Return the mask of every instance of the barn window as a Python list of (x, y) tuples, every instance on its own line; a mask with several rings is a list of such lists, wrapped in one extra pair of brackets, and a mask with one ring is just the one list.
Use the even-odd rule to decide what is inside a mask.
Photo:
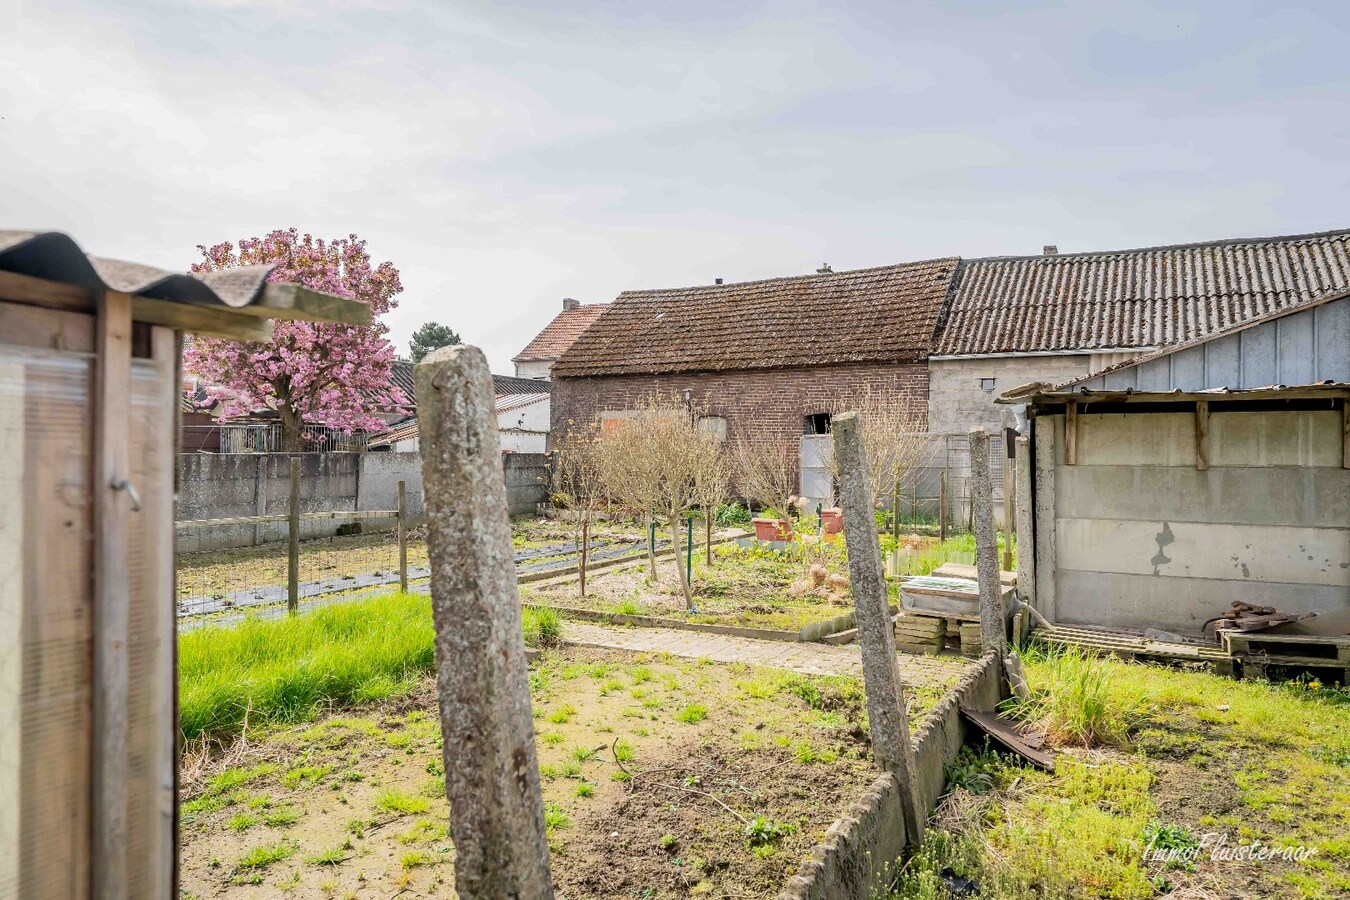
[(827, 412), (808, 415), (805, 418), (805, 434), (814, 435), (829, 434), (831, 430), (831, 414)]
[(980, 386), (983, 391), (988, 392), (993, 392), (996, 384), (996, 379), (991, 377), (982, 377), (980, 380)]

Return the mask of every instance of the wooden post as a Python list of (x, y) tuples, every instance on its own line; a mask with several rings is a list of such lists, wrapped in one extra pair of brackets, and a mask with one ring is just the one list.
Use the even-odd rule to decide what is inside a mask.
[(97, 900), (121, 900), (128, 897), (127, 783), (129, 779), (128, 730), (130, 607), (129, 537), (134, 488), (130, 483), (131, 296), (107, 291), (99, 307), (97, 327), (97, 382), (95, 400), (94, 490), (93, 717), (93, 897)]
[[(900, 531), (899, 520), (900, 494), (900, 483), (897, 478), (893, 490), (892, 521), (892, 537), (898, 541)], [(875, 524), (872, 529), (875, 530)]]
[(947, 472), (945, 467), (940, 474), (940, 495), (939, 499), (940, 509), (940, 542), (946, 540), (947, 536), (948, 517), (947, 482)]
[(1006, 571), (1013, 571), (1013, 539), (1015, 531), (1015, 525), (1013, 517), (1013, 476), (1012, 468), (1015, 464), (1014, 459), (1006, 453), (1007, 433), (1005, 430), (1002, 435), (1005, 446), (1005, 458), (1003, 468), (1003, 493), (1004, 533), (1005, 540), (1002, 558), (1002, 569)]
[(1019, 550), (1016, 561), (1018, 595), (1022, 602), (1030, 606), (1035, 605), (1035, 572), (1036, 540), (1033, 523), (1034, 518), (1032, 502), (1032, 471), (1034, 463), (1029, 437), (1019, 435), (1016, 439), (1015, 468), (1015, 505), (1016, 532), (1019, 543)]
[(580, 596), (584, 598), (586, 589), (587, 562), (589, 538), (589, 509), (583, 518), (581, 536), (581, 543), (578, 561), (579, 589)]
[(399, 577), (400, 592), (406, 593), (408, 589), (407, 545), (406, 508), (406, 482), (402, 479), (398, 481), (397, 500), (397, 534)]
[(707, 565), (712, 568), (713, 562), (712, 523), (712, 515), (711, 511), (705, 511), (704, 517), (705, 525), (705, 552)]
[(1197, 400), (1195, 414), (1195, 435), (1196, 469), (1200, 471), (1206, 471), (1209, 467), (1208, 457), (1209, 453), (1209, 405), (1207, 400)]
[(431, 575), (430, 590), (436, 635), (437, 689), (443, 741), (443, 759), (455, 862), (455, 888), (464, 900), (508, 897), (531, 900), (553, 897), (534, 736), (521, 616), (492, 381), (486, 359), (477, 347), (455, 346), (435, 350), (414, 368)]
[(992, 485), (989, 463), (989, 436), (981, 427), (970, 431), (972, 515), (977, 550), (976, 557), (979, 585), (981, 632), (982, 647), (996, 650), (1000, 659), (1006, 654), (1006, 634), (1000, 599), (1000, 579), (996, 538), (993, 519)]
[(1077, 464), (1078, 420), (1078, 406), (1076, 402), (1070, 400), (1066, 405), (1066, 431), (1065, 464), (1071, 466)]
[(925, 814), (918, 797), (915, 752), (910, 738), (903, 684), (901, 679), (873, 508), (859, 416), (856, 412), (847, 412), (832, 419), (833, 447), (838, 465), (851, 589), (864, 670), (866, 700), (874, 752), (879, 767), (897, 778), (908, 843), (915, 848), (922, 842)]
[(288, 614), (293, 615), (298, 612), (299, 586), (300, 493), (300, 458), (292, 455), (289, 459), (289, 501), (288, 524), (288, 582), (287, 605)]

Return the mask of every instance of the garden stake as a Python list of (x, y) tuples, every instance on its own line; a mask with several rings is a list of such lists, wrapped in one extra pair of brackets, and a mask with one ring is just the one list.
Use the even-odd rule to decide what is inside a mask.
[(692, 553), (693, 549), (692, 536), (692, 516), (686, 516), (686, 578), (689, 583), (692, 583)]
[(466, 900), (510, 897), (516, 900), (550, 900), (553, 896), (517, 584), (492, 380), (485, 356), (474, 346), (452, 346), (435, 350), (414, 368), (426, 513), (443, 763), (455, 860), (455, 889)]
[(908, 844), (915, 849), (921, 844), (925, 816), (918, 797), (915, 755), (908, 728), (907, 708), (902, 684), (874, 514), (873, 495), (869, 481), (859, 415), (852, 411), (833, 418), (833, 446), (838, 466), (851, 591), (854, 600), (858, 639), (861, 644), (866, 702), (874, 752), (878, 766), (896, 778)]

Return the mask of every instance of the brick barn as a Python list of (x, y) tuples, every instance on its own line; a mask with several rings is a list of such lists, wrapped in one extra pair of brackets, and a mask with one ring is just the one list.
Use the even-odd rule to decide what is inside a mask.
[(573, 422), (622, 419), (642, 397), (658, 392), (684, 396), (719, 420), (729, 442), (745, 441), (764, 447), (795, 445), (801, 435), (827, 432), (830, 411), (868, 389), (909, 394), (921, 415), (926, 409), (928, 378), (926, 362), (938, 318), (959, 260), (946, 258), (844, 272), (820, 271), (813, 275), (730, 284), (622, 293), (553, 364), (552, 433), (556, 439)]

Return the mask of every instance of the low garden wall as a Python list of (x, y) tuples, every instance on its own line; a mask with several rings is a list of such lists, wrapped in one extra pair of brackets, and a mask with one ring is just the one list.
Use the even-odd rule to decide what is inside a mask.
[[(779, 900), (868, 900), (889, 893), (896, 863), (906, 849), (905, 824), (896, 777), (886, 772), (878, 776), (861, 798), (827, 831), (825, 838), (779, 895)], [(985, 655), (968, 675), (935, 707), (914, 734), (919, 799), (926, 814), (934, 809), (944, 790), (946, 766), (953, 762), (966, 737), (966, 724), (958, 713), (961, 704), (984, 711), (993, 710), (1002, 698), (1001, 669), (992, 653)]]

